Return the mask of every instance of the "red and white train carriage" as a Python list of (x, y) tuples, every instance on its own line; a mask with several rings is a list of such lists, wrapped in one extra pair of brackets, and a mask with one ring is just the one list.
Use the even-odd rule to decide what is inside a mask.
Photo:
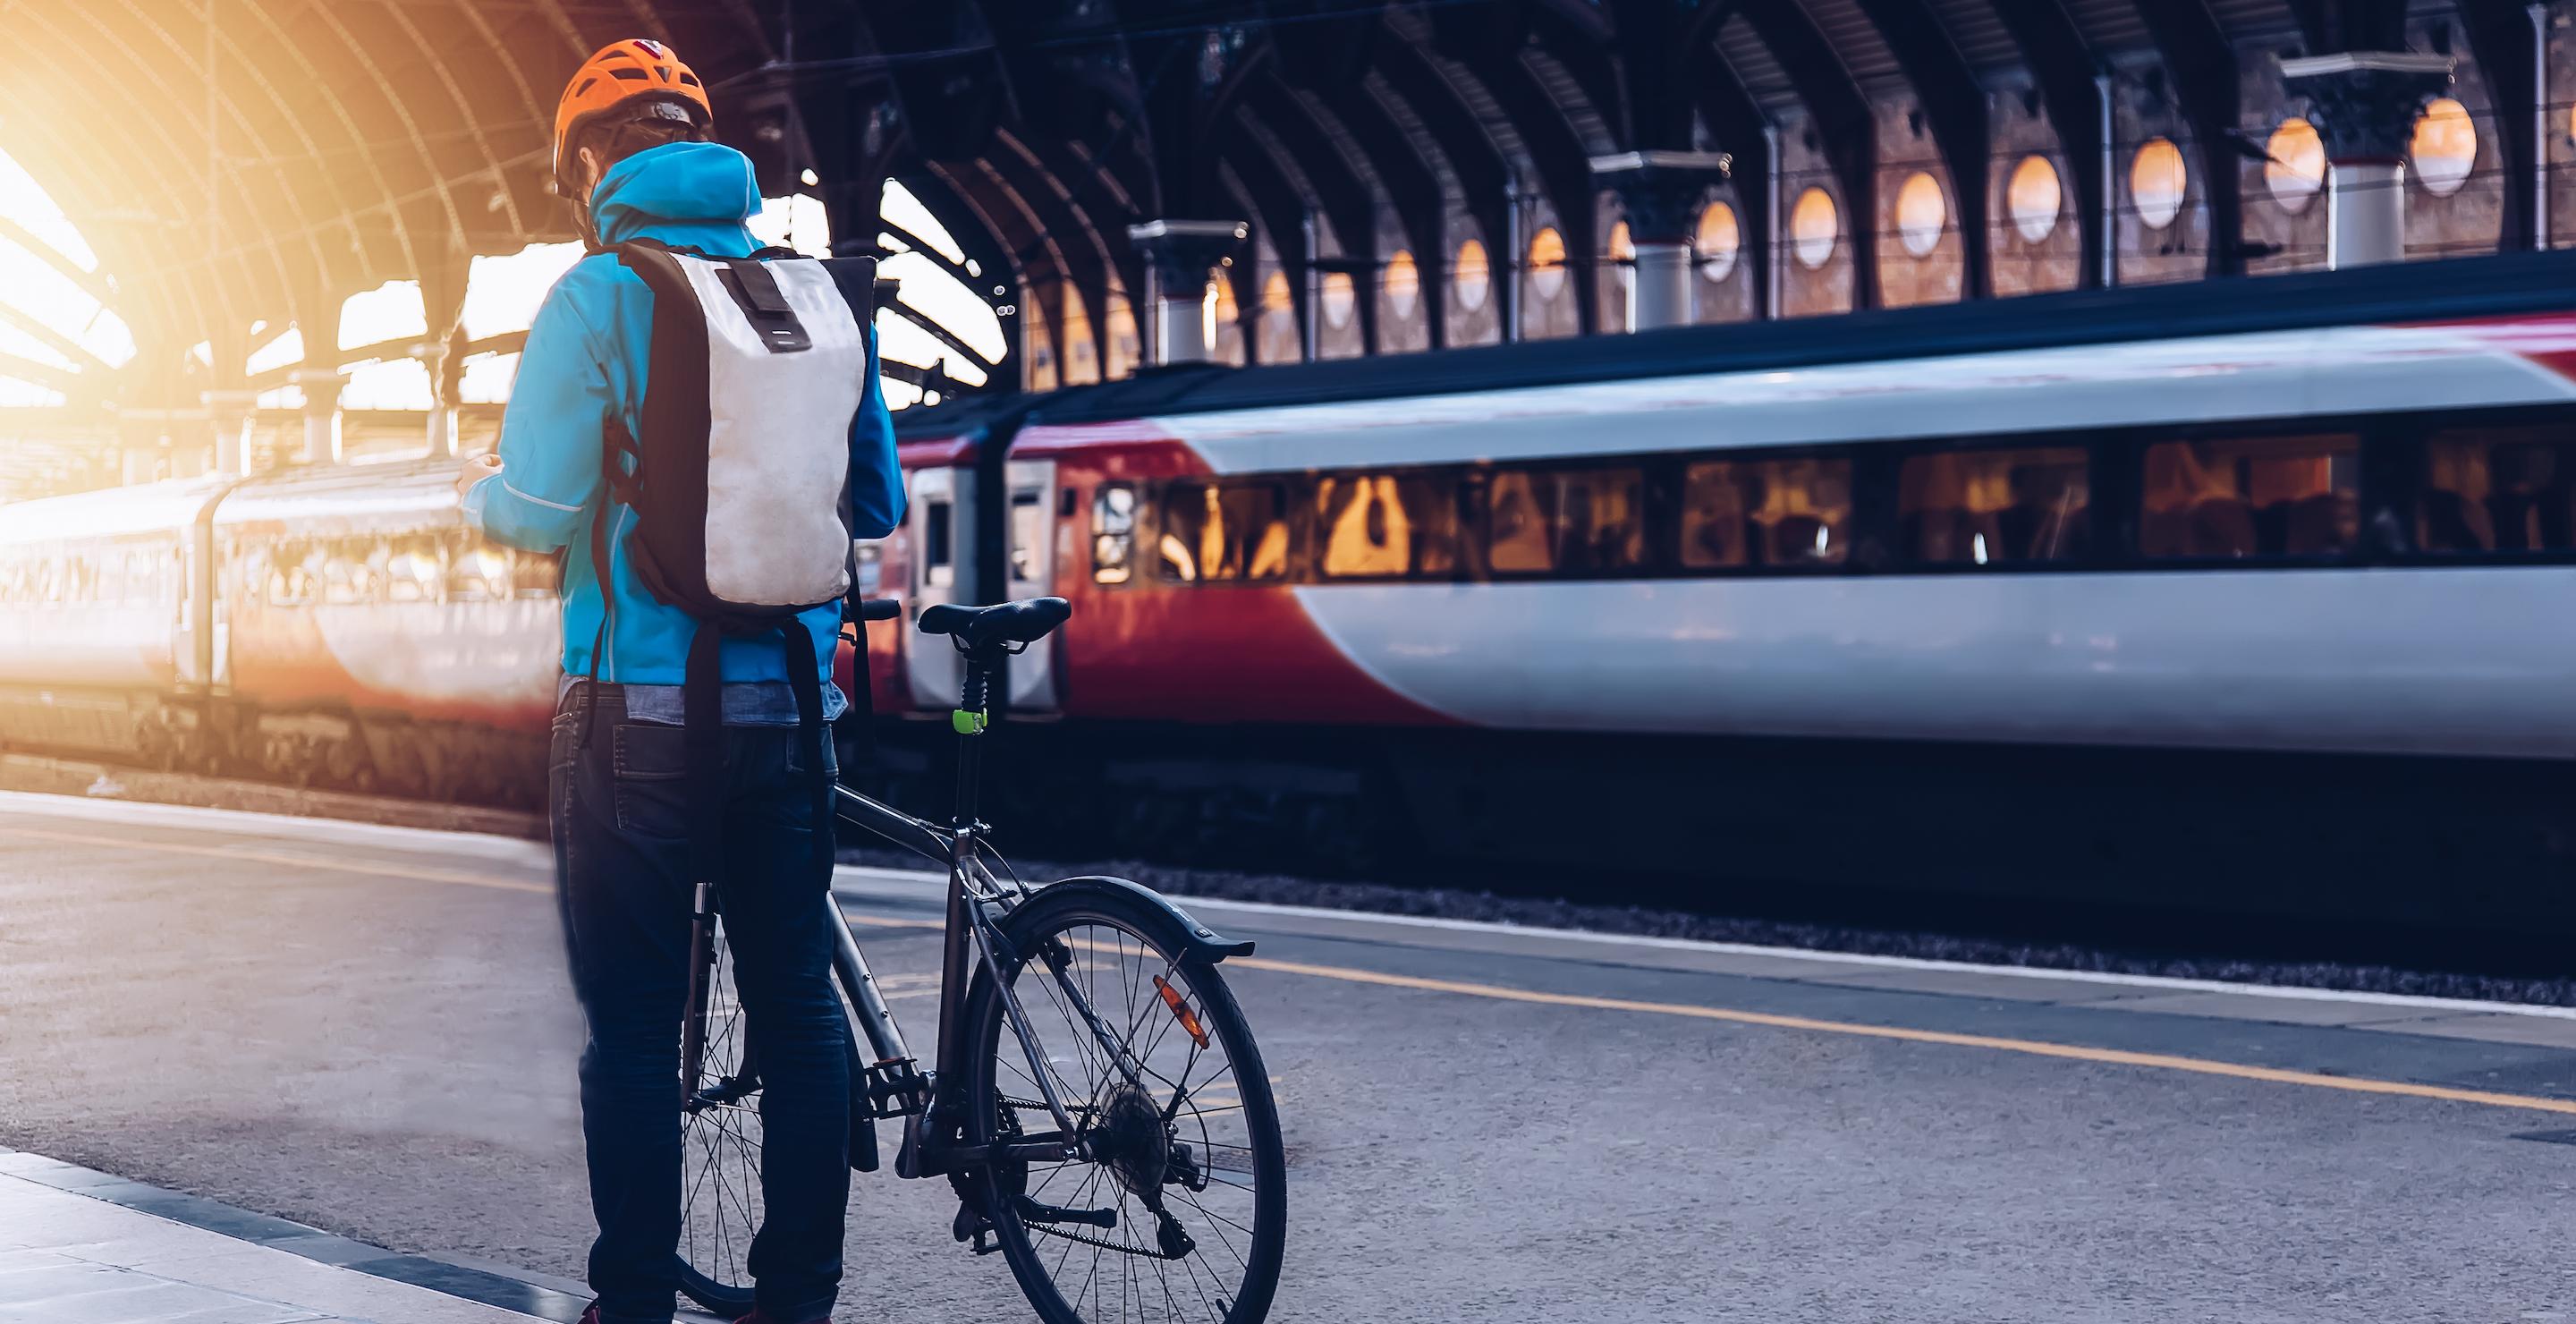
[[(1009, 738), (1031, 744), (1012, 820), (1044, 822), (1063, 850), (1163, 852), (1312, 869), (1428, 857), (1642, 866), (1772, 885), (1867, 879), (1957, 891), (2048, 891), (2077, 876), (2096, 900), (2576, 926), (2558, 877), (2576, 853), (2576, 612), (2576, 254), (2546, 254), (1245, 371), (1177, 367), (1110, 385), (904, 415), (911, 510), (896, 537), (861, 549), (863, 591), (923, 605), (1058, 593), (1076, 601), (1073, 623), (1013, 666)], [(443, 465), (261, 479), (217, 495), (195, 519), (210, 591), (199, 680), (149, 677), (269, 769), (452, 795), (504, 784), (540, 729), (550, 690), (552, 564), (474, 545), (456, 523)], [(942, 642), (878, 626), (868, 683), (889, 778), (930, 771), (933, 743), (904, 717), (945, 717), (958, 677)], [(11, 649), (8, 694), (83, 680), (72, 655)], [(0, 510), (0, 549), (41, 545), (54, 502)], [(56, 628), (84, 634), (88, 604), (56, 603)]]

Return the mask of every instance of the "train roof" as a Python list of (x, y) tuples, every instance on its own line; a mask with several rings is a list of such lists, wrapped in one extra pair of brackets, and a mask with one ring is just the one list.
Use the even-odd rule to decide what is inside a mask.
[(453, 487), (458, 467), (453, 459), (410, 460), (357, 463), (311, 470), (290, 469), (242, 483), (218, 507), (214, 522), (220, 527), (273, 523), (314, 530), (442, 527), (460, 523), (459, 500)]
[(85, 492), (24, 502), (0, 504), (0, 546), (106, 539), (136, 534), (169, 532), (193, 523), (236, 481), (219, 474)]
[(2576, 249), (2367, 268), (2027, 296), (1809, 318), (1724, 324), (1241, 369), (1203, 363), (1150, 369), (1118, 381), (1037, 394), (974, 398), (898, 414), (898, 434), (908, 440), (982, 432), (1006, 416), (1063, 424), (1675, 376), (1765, 370), (2345, 326), (2450, 321), (2576, 309)]

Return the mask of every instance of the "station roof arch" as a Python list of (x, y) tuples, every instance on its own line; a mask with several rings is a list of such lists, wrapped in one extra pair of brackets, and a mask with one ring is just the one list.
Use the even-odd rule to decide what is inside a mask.
[[(1258, 363), (1616, 330), (1624, 246), (1656, 218), (1645, 200), (1605, 186), (1598, 162), (1640, 152), (1726, 159), (1697, 201), (1728, 215), (1698, 218), (1703, 318), (1794, 315), (2318, 264), (2322, 232), (2265, 192), (2265, 140), (2300, 104), (2279, 86), (2278, 58), (2351, 49), (2427, 49), (2455, 56), (2468, 159), (2441, 177), (2467, 181), (2446, 252), (2534, 246), (2534, 157), (2565, 129), (2534, 124), (2549, 95), (2542, 31), (2519, 0), (1265, 0), (341, 0), (139, 0), (116, 4), (0, 3), (17, 52), (0, 74), (10, 151), (79, 224), (138, 352), (97, 395), (127, 404), (152, 397), (201, 343), (239, 364), (253, 323), (282, 324), (389, 281), (412, 280), (453, 306), (471, 260), (571, 236), (546, 180), (554, 96), (573, 66), (608, 40), (642, 35), (672, 43), (712, 87), (723, 137), (752, 155), (767, 193), (815, 193), (845, 246), (931, 254), (1018, 329), (907, 373), (915, 387), (950, 394), (1118, 375), (1151, 355), (1135, 324), (1155, 279), (1130, 230), (1159, 219), (1240, 219), (1251, 238), (1206, 297), (1230, 359)], [(934, 246), (882, 204), (893, 178), (955, 236)], [(1789, 230), (1811, 191), (1823, 199), (1823, 260)]]

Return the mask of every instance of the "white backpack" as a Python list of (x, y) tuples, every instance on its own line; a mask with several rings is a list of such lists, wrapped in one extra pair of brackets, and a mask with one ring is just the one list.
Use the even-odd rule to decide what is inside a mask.
[[(612, 249), (650, 288), (654, 301), (641, 438), (609, 419), (601, 463), (610, 494), (638, 516), (626, 534), (631, 563), (652, 595), (697, 620), (685, 671), (684, 712), (692, 803), (707, 809), (691, 827), (694, 868), (709, 883), (725, 876), (720, 825), (725, 760), (719, 644), (724, 637), (778, 637), (797, 700), (806, 767), (813, 779), (818, 868), (829, 869), (832, 784), (825, 774), (819, 645), (798, 619), (804, 611), (844, 600), (853, 584), (853, 520), (848, 487), (852, 429), (866, 392), (876, 267), (874, 258), (812, 259), (779, 248), (730, 259), (639, 240)], [(592, 552), (606, 599), (609, 550), (605, 513), (593, 521)]]

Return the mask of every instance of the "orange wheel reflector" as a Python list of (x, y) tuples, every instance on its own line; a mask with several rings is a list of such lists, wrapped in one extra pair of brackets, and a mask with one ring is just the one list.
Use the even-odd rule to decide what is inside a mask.
[(1154, 975), (1153, 982), (1164, 1003), (1176, 1017), (1199, 1048), (1204, 1049), (1210, 1047), (1210, 1040), (1197, 1016), (1187, 1006), (1181, 995), (1160, 975)]

